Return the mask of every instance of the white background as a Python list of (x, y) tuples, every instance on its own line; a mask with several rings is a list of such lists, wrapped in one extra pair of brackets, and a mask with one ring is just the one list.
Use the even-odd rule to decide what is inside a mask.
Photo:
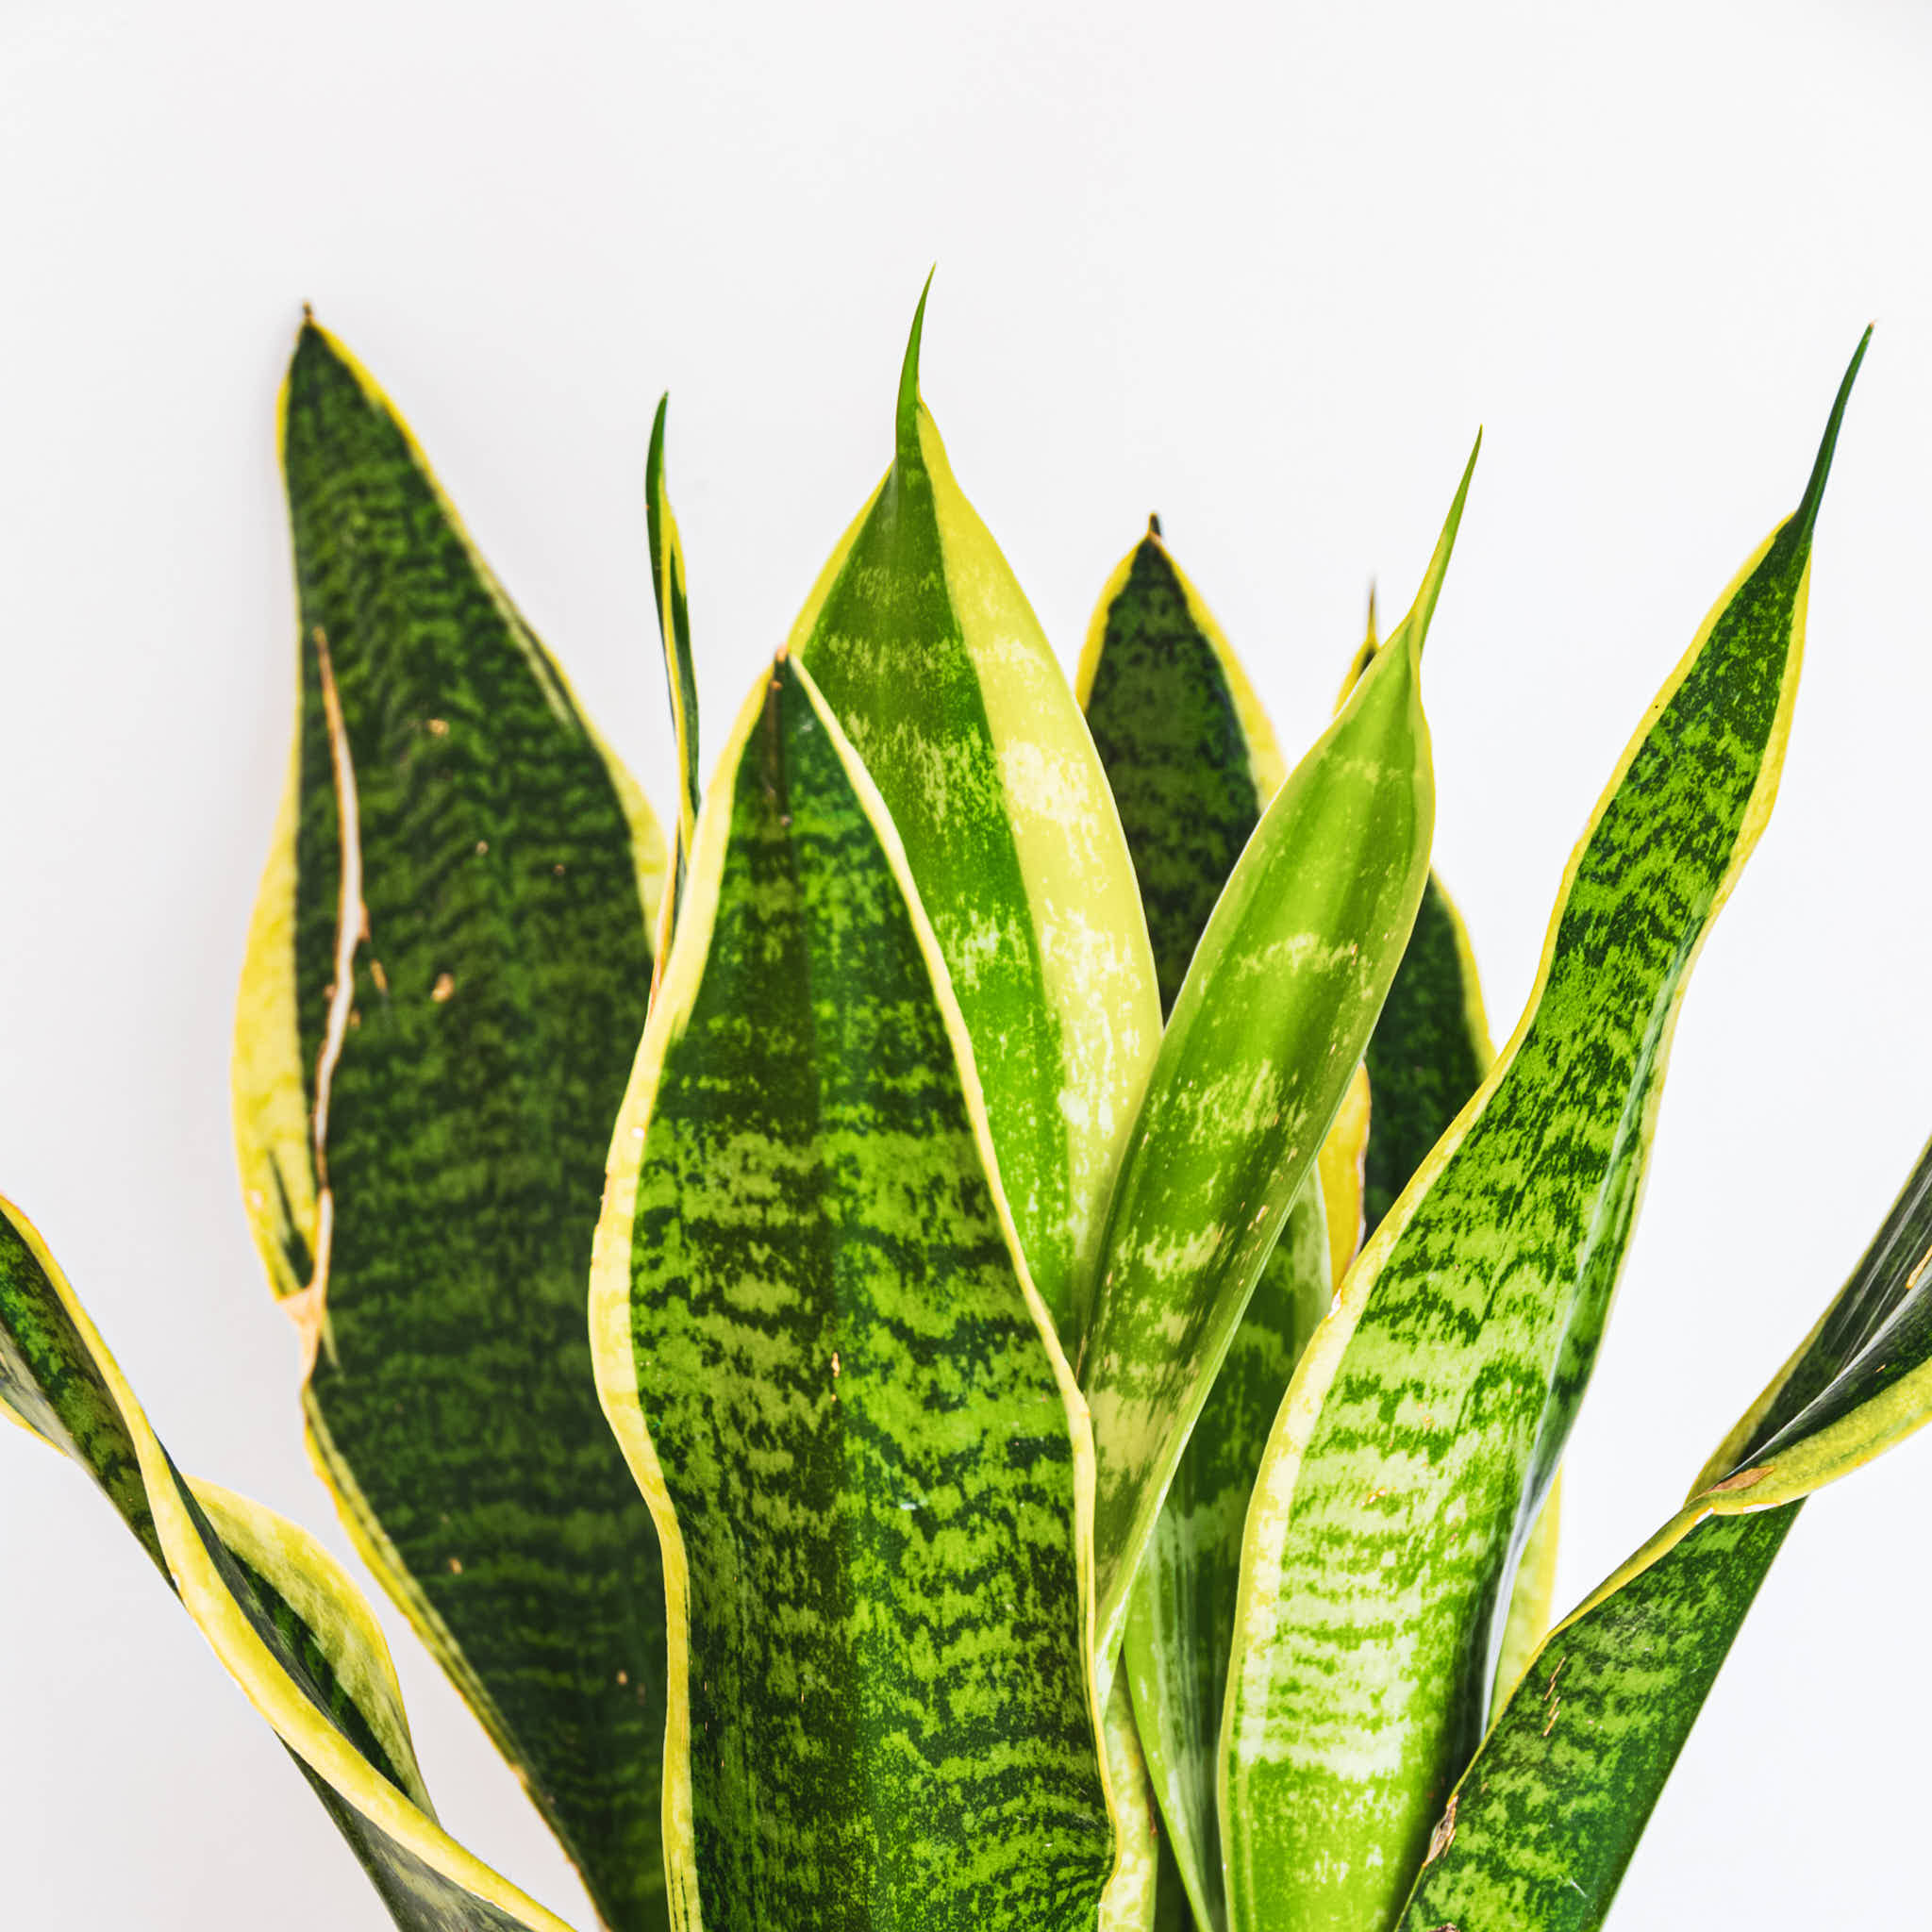
[[(1932, 526), (1932, 26), (1908, 4), (1192, 8), (787, 7), (0, 0), (0, 1186), (38, 1219), (184, 1467), (248, 1491), (341, 1541), (298, 1445), (295, 1346), (245, 1239), (230, 1154), (225, 1060), (244, 924), (288, 749), (293, 610), (271, 437), (275, 390), (304, 297), (371, 364), (409, 415), (484, 548), (661, 807), (670, 790), (640, 489), (650, 408), (673, 388), (671, 460), (713, 740), (889, 455), (892, 386), (914, 296), (937, 258), (924, 383), (958, 470), (1070, 664), (1102, 579), (1156, 508), (1294, 747), (1313, 734), (1354, 642), (1372, 573), (1391, 613), (1407, 603), (1477, 423), (1488, 438), (1427, 659), (1440, 781), (1438, 862), (1473, 927), (1498, 1036), (1514, 1024), (1567, 850), (1645, 702), (1739, 561), (1797, 498), (1840, 372), (1867, 319), (1879, 321), (1818, 535), (1808, 664), (1777, 817), (1706, 954), (1681, 1024), (1644, 1219), (1570, 1467), (1561, 1595), (1574, 1601), (1668, 1513), (1706, 1453), (1835, 1291), (1932, 1126), (1924, 769), (1932, 640), (1924, 590)], [(0, 1446), (0, 1846), (9, 1925), (374, 1929), (384, 1915), (292, 1769), (78, 1474), (10, 1435)], [(1773, 1574), (1632, 1869), (1616, 1923), (1657, 1929), (1924, 1924), (1932, 1444), (1919, 1442), (1811, 1505)], [(391, 1618), (426, 1774), (450, 1827), (589, 1932), (581, 1892), (479, 1733)]]

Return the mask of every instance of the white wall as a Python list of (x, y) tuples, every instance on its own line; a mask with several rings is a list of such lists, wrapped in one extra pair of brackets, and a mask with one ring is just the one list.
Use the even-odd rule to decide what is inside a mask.
[[(1911, 4), (1205, 8), (744, 7), (4, 0), (0, 8), (0, 1186), (41, 1223), (184, 1466), (249, 1491), (341, 1541), (297, 1444), (294, 1345), (244, 1239), (229, 1148), (225, 1058), (243, 928), (287, 749), (293, 617), (270, 426), (275, 387), (304, 297), (368, 359), (410, 416), (489, 555), (660, 802), (670, 791), (639, 486), (650, 408), (673, 388), (671, 472), (691, 564), (704, 703), (721, 725), (887, 458), (895, 366), (920, 279), (938, 258), (924, 384), (958, 467), (1071, 661), (1103, 576), (1156, 508), (1292, 741), (1311, 736), (1353, 641), (1369, 576), (1406, 602), (1477, 422), (1488, 439), (1427, 663), (1441, 780), (1439, 862), (1473, 925), (1499, 1035), (1521, 1007), (1565, 853), (1646, 700), (1746, 551), (1796, 501), (1837, 377), (1867, 319), (1879, 320), (1818, 537), (1808, 667), (1777, 818), (1707, 950), (1683, 1019), (1643, 1225), (1571, 1462), (1562, 1593), (1573, 1600), (1641, 1539), (1840, 1280), (1932, 1126), (1924, 785), (1932, 638), (1922, 584), (1932, 528), (1932, 22)], [(22, 1440), (0, 1442), (0, 1844), (10, 1925), (373, 1929), (383, 1916), (302, 1784), (79, 1476)], [(1921, 1642), (1932, 1449), (1920, 1443), (1815, 1503), (1787, 1547), (1631, 1872), (1618, 1923), (1650, 1929), (1921, 1923), (1932, 1666)], [(587, 1928), (581, 1894), (488, 1746), (397, 1624), (397, 1649), (431, 1786), (457, 1833)]]

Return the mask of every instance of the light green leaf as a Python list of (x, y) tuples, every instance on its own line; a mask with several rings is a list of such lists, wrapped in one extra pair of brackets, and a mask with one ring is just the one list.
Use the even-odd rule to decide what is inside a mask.
[(658, 1837), (664, 1679), (663, 1599), (655, 1532), (596, 1403), (582, 1307), (604, 1153), (647, 1002), (664, 848), (646, 806), (585, 722), (561, 677), (482, 563), (402, 423), (347, 352), (310, 322), (302, 330), (282, 400), (282, 441), (302, 619), (295, 760), (251, 933), (237, 1027), (234, 1107), (247, 1200), (271, 1280), (306, 1341), (305, 1410), (311, 1451), (361, 1552), (514, 1766), (617, 1932), (665, 1924)]
[(1249, 1518), (1224, 1754), (1222, 1811), (1234, 1926), (1357, 1927), (1388, 1923), (1407, 1893), (1448, 1790), (1476, 1747), (1489, 1704), (1498, 1603), (1562, 1450), (1591, 1364), (1633, 1219), (1674, 1018), (1697, 949), (1770, 812), (1795, 693), (1812, 530), (1846, 391), (1841, 391), (1804, 501), (1740, 572), (1652, 707), (1572, 858), (1525, 1017), (1477, 1092), (1373, 1237), (1304, 1357), (1274, 1429)]
[[(0, 1411), (80, 1465), (110, 1500), (242, 1690), (275, 1730), (331, 1814), (403, 1932), (569, 1932), (562, 1923), (470, 1855), (439, 1827), (421, 1777), (388, 1650), (369, 1606), (327, 1551), (295, 1525), (231, 1492), (182, 1477), (159, 1442), (134, 1395), (35, 1229), (11, 1205), (0, 1200)], [(31, 1577), (29, 1564), (19, 1566), (20, 1588)]]
[(1344, 1095), (1406, 942), (1426, 874), (1434, 787), (1419, 688), (1420, 656), (1469, 484), (1466, 471), (1415, 608), (1328, 730), (1275, 794), (1219, 899), (1175, 1004), (1110, 1206), (1094, 1318), (1081, 1355), (1082, 1384), (1092, 1406), (1099, 1459), (1096, 1528), (1100, 1656), (1108, 1664), (1117, 1653), (1129, 1593), (1172, 1475), (1279, 1231)]
[(1088, 1418), (1004, 1203), (972, 1047), (890, 817), (827, 705), (797, 660), (782, 655), (739, 720), (701, 813), (686, 906), (615, 1133), (591, 1294), (599, 1390), (662, 1538), (672, 1618), (666, 1848), (675, 1922), (688, 1932), (1090, 1932), (1114, 1857), (1091, 1638), (1091, 1446)]
[(1269, 1432), (1299, 1357), (1332, 1299), (1328, 1234), (1319, 1176), (1311, 1174), (1295, 1201), (1175, 1472), (1130, 1603), (1124, 1636), (1124, 1667), (1175, 1861), (1197, 1925), (1208, 1929), (1225, 1924), (1216, 1795), (1220, 1731), (1237, 1604), (1243, 1524)]
[(1069, 1347), (1078, 1336), (1108, 1196), (1159, 1037), (1160, 1022), (1145, 923), (1117, 814), (1088, 732), (1047, 641), (991, 534), (960, 492), (917, 385), (924, 295), (901, 373), (892, 468), (835, 552), (793, 631), (790, 650), (808, 666), (860, 755), (896, 825), (975, 1047), (1001, 1174), (1031, 1272)]
[(1833, 1308), (1704, 1474), (1685, 1508), (1551, 1634), (1450, 1799), (1402, 1922), (1404, 1932), (1505, 1924), (1530, 1932), (1591, 1932), (1601, 1924), (1686, 1737), (1806, 1493), (1849, 1472), (1932, 1417), (1932, 1148), (1928, 1148)]

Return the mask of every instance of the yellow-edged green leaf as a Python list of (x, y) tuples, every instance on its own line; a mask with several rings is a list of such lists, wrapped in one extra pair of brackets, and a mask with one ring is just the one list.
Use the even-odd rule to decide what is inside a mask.
[(1932, 1416), (1932, 1153), (1928, 1148), (1831, 1311), (1702, 1474), (1686, 1507), (1550, 1635), (1451, 1797), (1402, 1922), (1403, 1932), (1508, 1925), (1528, 1932), (1592, 1932), (1602, 1923), (1665, 1781), (1805, 1494), (1857, 1467)]
[(678, 791), (674, 891), (668, 895), (674, 913), (688, 866), (701, 790), (697, 695), (684, 563), (678, 528), (670, 502), (665, 469), (666, 394), (657, 408), (647, 454), (645, 488), (651, 568), (678, 762)]
[(329, 1811), (402, 1932), (569, 1932), (561, 1922), (479, 1861), (441, 1829), (423, 1785), (388, 1650), (369, 1606), (331, 1556), (305, 1531), (255, 1503), (180, 1474), (36, 1230), (11, 1205), (0, 1200), (0, 1411), (86, 1469), (121, 1515), (237, 1683), (276, 1733)]
[(1120, 561), (1101, 593), (1078, 668), (1074, 688), (1117, 807), (1145, 909), (1163, 1017), (1173, 1010), (1191, 959), (1224, 884), (1287, 771), (1272, 728), (1230, 645), (1201, 596), (1165, 547), (1158, 518), (1150, 517), (1148, 534)]
[(827, 704), (798, 661), (783, 654), (739, 719), (701, 812), (686, 905), (615, 1133), (591, 1293), (599, 1393), (658, 1522), (672, 1608), (666, 1848), (675, 1923), (689, 1932), (1087, 1932), (1114, 1859), (1091, 1660), (1090, 1423), (1006, 1208), (972, 1046), (891, 818)]
[(1098, 1463), (1096, 1534), (1100, 1656), (1107, 1666), (1116, 1656), (1129, 1594), (1171, 1478), (1283, 1223), (1343, 1098), (1407, 937), (1424, 882), (1433, 813), (1433, 777), (1420, 695), (1420, 656), (1468, 489), (1466, 471), (1415, 607), (1331, 726), (1277, 791), (1219, 898), (1175, 1002), (1109, 1208), (1093, 1320), (1081, 1350), (1082, 1383), (1093, 1410)]
[(647, 1001), (664, 850), (647, 807), (584, 720), (558, 671), (484, 566), (400, 420), (347, 352), (310, 322), (302, 330), (282, 399), (282, 440), (302, 618), (294, 766), (254, 921), (238, 1019), (234, 1099), (244, 1186), (270, 1278), (308, 1344), (304, 1404), (311, 1450), (361, 1551), (510, 1760), (617, 1932), (664, 1924), (658, 1822), (664, 1674), (663, 1599), (655, 1531), (596, 1402), (582, 1307), (605, 1150)]
[(924, 295), (901, 372), (893, 466), (834, 553), (794, 629), (790, 649), (808, 666), (860, 755), (896, 825), (974, 1042), (1003, 1180), (1031, 1272), (1070, 1348), (1079, 1330), (1108, 1192), (1160, 1034), (1159, 1013), (1146, 927), (1118, 818), (1090, 736), (1043, 633), (991, 536), (960, 491), (917, 386)]
[(1802, 504), (1744, 565), (1652, 706), (1571, 859), (1525, 1016), (1480, 1089), (1374, 1235), (1305, 1356), (1277, 1422), (1250, 1511), (1224, 1753), (1222, 1811), (1233, 1926), (1357, 1927), (1387, 1923), (1407, 1892), (1449, 1790), (1476, 1747), (1487, 1712), (1499, 1599), (1555, 1470), (1593, 1358), (1633, 1219), (1674, 1017), (1698, 947), (1770, 812), (1795, 693), (1812, 530), (1852, 372), (1848, 372)]

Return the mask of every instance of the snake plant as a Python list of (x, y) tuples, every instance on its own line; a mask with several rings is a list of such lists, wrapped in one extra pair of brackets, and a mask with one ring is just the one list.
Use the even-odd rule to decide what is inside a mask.
[[(302, 325), (280, 409), (300, 617), (294, 751), (247, 948), (232, 1074), (244, 1198), (272, 1289), (299, 1333), (306, 1440), (357, 1551), (518, 1772), (613, 1932), (1378, 1932), (1598, 1926), (1698, 1707), (1804, 1497), (1922, 1424), (1932, 1407), (1932, 1159), (1923, 1158), (1846, 1286), (1648, 1544), (1552, 1628), (1558, 1474), (1634, 1224), (1677, 1008), (1704, 939), (1771, 812), (1797, 686), (1813, 533), (1856, 356), (1796, 508), (1742, 565), (1640, 722), (1562, 876), (1527, 1008), (1495, 1049), (1462, 921), (1430, 864), (1434, 791), (1422, 665), (1475, 458), (1407, 615), (1352, 653), (1334, 717), (1291, 769), (1228, 642), (1152, 523), (1107, 583), (1072, 687), (920, 401), (918, 318), (897, 390), (891, 458), (701, 776), (692, 624), (657, 417), (644, 521), (678, 748), (661, 828), (471, 541), (373, 378), (311, 319)], [(424, 1785), (383, 1634), (355, 1581), (295, 1524), (176, 1468), (41, 1236), (10, 1207), (0, 1217), (0, 1407), (89, 1472), (291, 1756), (405, 1932), (558, 1932), (562, 1923), (443, 1832)]]

